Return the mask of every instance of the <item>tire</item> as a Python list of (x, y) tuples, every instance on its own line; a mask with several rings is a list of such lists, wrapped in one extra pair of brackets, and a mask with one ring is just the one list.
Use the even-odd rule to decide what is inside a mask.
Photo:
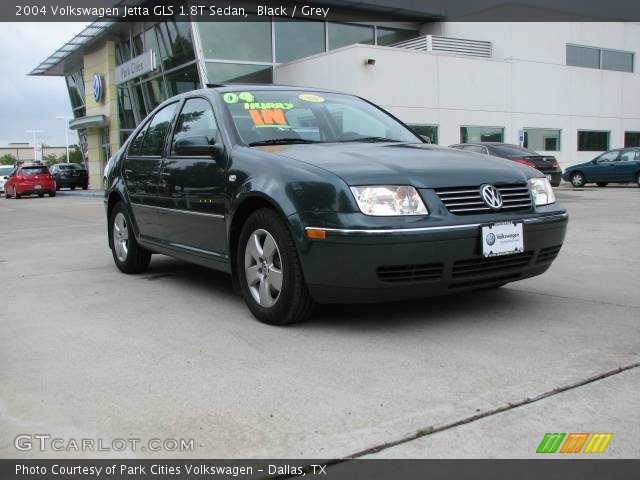
[(640, 188), (640, 174), (639, 172), (636, 176), (636, 183)]
[(60, 190), (60, 186), (58, 185), (56, 185), (56, 191), (59, 191)]
[(73, 184), (70, 188), (71, 190), (75, 190), (76, 186), (74, 185)]
[(130, 217), (121, 201), (114, 206), (109, 221), (109, 235), (113, 259), (118, 269), (122, 272), (128, 274), (132, 274), (141, 273), (146, 270), (150, 262), (151, 256), (151, 252), (138, 245), (133, 232), (130, 227), (132, 225)]
[(7, 189), (5, 187), (4, 195), (5, 199), (9, 199), (10, 197), (10, 196)]
[(49, 197), (55, 197), (56, 195), (56, 191), (52, 191), (48, 193)]
[(584, 187), (585, 183), (586, 185), (586, 180), (582, 172), (575, 172), (571, 174), (570, 181), (573, 187), (576, 188)]
[(88, 185), (82, 185), (82, 190), (86, 190), (88, 189)]
[(43, 198), (44, 197), (44, 193), (40, 193), (39, 192), (38, 197)]
[[(285, 325), (304, 321), (310, 317), (315, 303), (308, 291), (293, 238), (285, 223), (275, 211), (263, 207), (251, 214), (242, 227), (237, 248), (236, 272), (243, 298), (253, 315), (261, 322), (272, 325)], [(264, 249), (265, 245), (272, 245), (268, 252)]]
[(17, 187), (14, 186), (14, 190), (13, 197), (15, 199), (20, 199), (21, 197), (21, 195), (17, 193)]
[(597, 182), (597, 186), (600, 187), (606, 187), (608, 184), (608, 182)]

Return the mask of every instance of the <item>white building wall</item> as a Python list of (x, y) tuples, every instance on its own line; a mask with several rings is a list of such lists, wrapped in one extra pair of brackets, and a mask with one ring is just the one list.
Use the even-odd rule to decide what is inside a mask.
[[(505, 127), (505, 142), (518, 143), (518, 131), (525, 127), (553, 128), (561, 129), (561, 152), (546, 152), (556, 156), (563, 167), (594, 158), (598, 152), (577, 152), (577, 129), (610, 130), (610, 148), (623, 147), (625, 131), (640, 131), (640, 74), (565, 66), (565, 43), (570, 42), (640, 52), (640, 25), (626, 24), (522, 24), (500, 23), (492, 25), (484, 23), (445, 24), (430, 26), (434, 33), (493, 42), (494, 58), (476, 58), (375, 46), (353, 45), (279, 66), (275, 75), (275, 83), (334, 89), (359, 95), (381, 105), (408, 123), (435, 124), (439, 125), (439, 144), (447, 145), (460, 142), (460, 126), (490, 126)], [(367, 67), (364, 63), (367, 58), (376, 59), (375, 67)]]

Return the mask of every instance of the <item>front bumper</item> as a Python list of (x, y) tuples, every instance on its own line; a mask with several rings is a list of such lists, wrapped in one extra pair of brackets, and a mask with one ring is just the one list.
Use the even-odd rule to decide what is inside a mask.
[(439, 295), (494, 286), (538, 275), (547, 270), (557, 255), (564, 240), (568, 218), (567, 212), (524, 218), (524, 253), (486, 259), (482, 256), (480, 238), (481, 223), (470, 223), (446, 226), (398, 229), (324, 229), (327, 233), (326, 240), (311, 241), (301, 256), (306, 281), (313, 297), (320, 303), (356, 303), (401, 300)]

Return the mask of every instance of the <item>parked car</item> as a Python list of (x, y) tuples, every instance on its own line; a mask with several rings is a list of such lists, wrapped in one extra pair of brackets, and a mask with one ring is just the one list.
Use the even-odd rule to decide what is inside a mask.
[(557, 187), (561, 183), (562, 171), (555, 157), (546, 155), (542, 155), (532, 150), (512, 144), (493, 142), (480, 142), (476, 143), (465, 143), (452, 145), (449, 147), (504, 158), (535, 168), (545, 174), (550, 181), (553, 187)]
[(116, 266), (124, 273), (140, 273), (148, 267), (152, 253), (161, 253), (230, 273), (253, 315), (265, 323), (282, 325), (307, 319), (315, 303), (350, 303), (398, 300), (495, 287), (546, 272), (562, 246), (569, 216), (557, 202), (548, 179), (536, 169), (489, 156), (484, 163), (468, 153), (426, 143), (392, 115), (361, 98), (335, 92), (288, 87), (227, 85), (185, 93), (163, 102), (142, 123), (106, 165), (104, 184), (109, 246)]
[(57, 189), (64, 188), (69, 188), (73, 191), (77, 186), (85, 190), (88, 188), (88, 173), (86, 169), (83, 165), (75, 163), (62, 163), (53, 165), (50, 169), (51, 175), (55, 178)]
[(604, 187), (609, 183), (622, 182), (620, 183), (634, 182), (640, 186), (640, 147), (631, 148), (617, 149), (606, 152), (588, 162), (572, 166), (566, 169), (563, 176), (563, 180), (571, 182), (573, 187), (582, 187), (588, 183), (596, 183), (599, 187)]
[(5, 184), (9, 177), (9, 176), (14, 169), (16, 167), (9, 165), (0, 165), (0, 193), (6, 192), (5, 191)]
[(36, 194), (42, 198), (46, 193), (53, 198), (56, 194), (56, 184), (47, 166), (40, 163), (26, 164), (26, 163), (16, 167), (12, 172), (5, 184), (5, 198), (9, 198), (11, 194), (16, 199), (22, 196)]

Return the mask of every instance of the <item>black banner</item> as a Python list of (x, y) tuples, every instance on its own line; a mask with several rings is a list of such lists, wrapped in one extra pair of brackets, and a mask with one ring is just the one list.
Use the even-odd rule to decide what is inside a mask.
[(637, 479), (640, 468), (640, 460), (604, 460), (600, 459), (578, 460), (395, 460), (335, 460), (331, 461), (313, 460), (131, 460), (31, 460), (0, 460), (0, 480), (11, 479), (38, 480), (64, 479), (85, 480), (96, 479), (115, 480), (170, 479), (174, 480), (217, 479), (281, 479), (296, 478), (334, 480), (342, 479), (357, 480), (438, 480), (442, 479), (469, 480), (494, 480), (498, 479), (545, 480)]
[(178, 21), (266, 21), (272, 18), (341, 21), (371, 21), (375, 19), (384, 22), (400, 21), (422, 23), (433, 21), (545, 21), (640, 21), (640, 2), (625, 0), (609, 0), (605, 2), (598, 0), (522, 0), (518, 2), (491, 0), (381, 0), (362, 1), (342, 0), (274, 0), (252, 1), (230, 0), (215, 1), (211, 0), (16, 0), (0, 2), (0, 22), (81, 22), (104, 21), (151, 22), (172, 16)]

